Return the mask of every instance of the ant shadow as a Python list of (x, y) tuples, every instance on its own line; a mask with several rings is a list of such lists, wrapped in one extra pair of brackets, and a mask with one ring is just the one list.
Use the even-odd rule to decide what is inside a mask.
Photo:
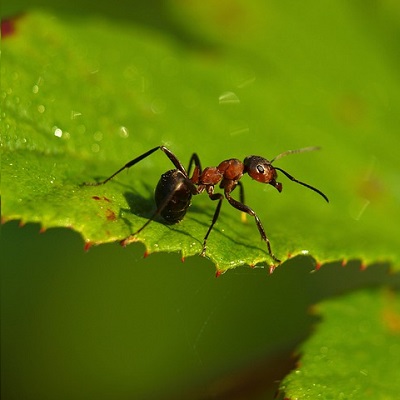
[[(158, 223), (168, 227), (172, 231), (178, 232), (183, 235), (190, 238), (203, 246), (203, 241), (207, 231), (210, 226), (217, 206), (217, 202), (210, 201), (208, 206), (204, 205), (191, 204), (185, 217), (190, 219), (200, 225), (204, 227), (204, 231), (195, 236), (186, 230), (179, 227), (180, 223), (169, 223), (159, 215), (154, 215), (157, 209), (154, 198), (154, 187), (146, 182), (142, 182), (142, 190), (138, 191), (131, 185), (118, 181), (112, 182), (124, 189), (123, 195), (129, 208), (120, 208), (118, 215), (119, 219), (124, 222), (131, 234), (135, 232), (143, 226), (146, 221), (140, 226), (134, 226), (129, 218), (126, 217), (127, 214), (132, 214), (148, 220), (152, 218), (152, 223)], [(250, 245), (234, 238), (223, 230), (218, 227), (218, 221), (231, 218), (233, 217), (224, 212), (224, 207), (222, 207), (220, 215), (217, 222), (212, 231), (208, 242), (212, 241), (212, 232), (216, 232), (220, 235), (234, 243), (237, 247), (244, 246), (253, 250), (262, 251), (262, 246)], [(209, 217), (209, 223), (196, 217), (196, 215), (205, 214)]]
[[(229, 233), (226, 233), (218, 227), (218, 222), (213, 226), (212, 232), (215, 232), (232, 242), (238, 247), (242, 246), (248, 249), (263, 251), (260, 246), (250, 245), (239, 240), (234, 239)], [(210, 220), (209, 224), (206, 223), (192, 216), (191, 217), (192, 220), (205, 227), (204, 234), (205, 235), (210, 225), (213, 216), (213, 212), (207, 212), (210, 216)], [(226, 218), (227, 219), (232, 217), (228, 215), (223, 215), (223, 211), (221, 211), (218, 221), (220, 220), (222, 221)], [(204, 209), (198, 208), (198, 213), (204, 213)], [(209, 238), (206, 242), (212, 241), (212, 233), (211, 233)], [(255, 231), (258, 231), (255, 222), (254, 227)], [(238, 224), (241, 224), (240, 220), (238, 218)], [(267, 252), (267, 248), (265, 248), (264, 251)], [(202, 240), (198, 240), (202, 244)], [(263, 243), (261, 239), (260, 237), (260, 242)]]
[[(169, 223), (163, 219), (159, 214), (153, 218), (155, 212), (157, 208), (154, 199), (154, 188), (150, 185), (144, 183), (145, 190), (148, 196), (144, 196), (135, 192), (129, 187), (130, 190), (123, 193), (129, 208), (121, 208), (119, 215), (132, 233), (141, 227), (134, 227), (129, 219), (123, 216), (127, 213), (133, 214), (139, 217), (149, 219), (154, 218), (151, 223), (159, 223), (174, 231), (191, 238), (202, 246), (205, 235), (211, 223), (216, 207), (207, 207), (191, 204), (188, 210), (188, 214), (184, 218), (189, 218), (193, 221), (204, 227), (204, 231), (200, 236), (194, 235), (179, 227), (180, 223)], [(245, 244), (239, 240), (235, 240), (231, 235), (218, 228), (217, 223), (213, 228), (213, 232), (216, 232), (232, 242), (238, 247), (243, 246), (256, 250), (261, 250), (260, 246), (251, 245)], [(196, 214), (205, 214), (210, 218), (208, 223), (196, 217)], [(219, 219), (231, 218), (232, 217), (221, 211)], [(212, 242), (212, 232), (210, 239)], [(211, 201), (211, 204), (216, 203)]]
[[(194, 236), (183, 230), (178, 228), (176, 223), (169, 223), (159, 215), (154, 215), (157, 209), (154, 198), (154, 188), (148, 184), (144, 184), (145, 191), (147, 192), (148, 196), (143, 196), (143, 194), (139, 194), (131, 190), (123, 193), (129, 208), (121, 208), (120, 211), (119, 216), (129, 228), (132, 233), (141, 227), (139, 226), (134, 227), (128, 218), (124, 217), (124, 213), (129, 213), (148, 220), (152, 218), (152, 223), (158, 223), (170, 228), (170, 229), (178, 232), (195, 240), (197, 240)], [(202, 243), (199, 239), (198, 243)], [(197, 210), (200, 212), (200, 208)]]

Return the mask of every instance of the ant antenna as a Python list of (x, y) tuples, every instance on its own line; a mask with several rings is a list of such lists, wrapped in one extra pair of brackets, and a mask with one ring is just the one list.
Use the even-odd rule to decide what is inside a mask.
[[(317, 193), (321, 196), (329, 203), (329, 199), (326, 195), (316, 188), (310, 185), (305, 183), (298, 180), (282, 169), (277, 167), (273, 167), (277, 170), (281, 172), (288, 178), (293, 181), (310, 189)], [(321, 148), (316, 146), (311, 146), (313, 147), (307, 147), (299, 149), (286, 151), (278, 155), (274, 158), (272, 159), (271, 163), (279, 159), (288, 155), (293, 154), (311, 151), (319, 150)]]
[(278, 155), (269, 162), (273, 163), (275, 161), (288, 155), (294, 154), (311, 151), (319, 150), (320, 148), (321, 147), (313, 146), (311, 147), (307, 147), (299, 149), (293, 150), (289, 150), (282, 153)]
[(310, 185), (305, 183), (298, 180), (282, 169), (277, 167), (275, 167), (273, 168), (281, 172), (287, 177), (291, 180), (310, 189), (314, 191), (320, 195), (329, 203), (329, 200), (327, 196), (319, 190), (316, 188)]

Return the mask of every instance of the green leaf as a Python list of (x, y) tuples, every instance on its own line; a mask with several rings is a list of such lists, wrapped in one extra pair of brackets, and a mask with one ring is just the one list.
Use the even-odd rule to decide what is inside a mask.
[[(15, 31), (3, 39), (2, 60), (2, 216), (4, 221), (18, 219), (24, 222), (40, 222), (44, 228), (69, 227), (81, 233), (87, 245), (121, 240), (142, 226), (154, 210), (153, 190), (161, 174), (173, 166), (159, 151), (102, 187), (81, 187), (81, 183), (107, 177), (127, 162), (157, 145), (164, 144), (186, 165), (192, 153), (197, 152), (204, 166), (215, 166), (225, 159), (257, 154), (270, 159), (285, 150), (313, 145), (320, 145), (323, 151), (296, 155), (277, 161), (276, 165), (326, 193), (332, 202), (328, 205), (316, 194), (278, 175), (284, 187), (283, 193), (244, 178), (246, 202), (262, 220), (274, 252), (282, 261), (297, 254), (309, 254), (321, 263), (336, 260), (361, 259), (364, 264), (385, 260), (399, 266), (396, 223), (399, 219), (399, 193), (395, 183), (398, 158), (390, 151), (397, 139), (400, 94), (398, 76), (391, 72), (392, 58), (380, 58), (379, 40), (387, 40), (384, 35), (370, 42), (368, 24), (355, 31), (353, 20), (345, 6), (319, 11), (328, 18), (317, 21), (326, 36), (317, 38), (293, 8), (276, 6), (275, 17), (286, 22), (277, 25), (270, 18), (269, 7), (260, 2), (252, 6), (237, 5), (245, 13), (230, 26), (217, 16), (223, 14), (225, 2), (217, 6), (207, 24), (201, 18), (209, 12), (211, 5), (194, 4), (171, 9), (171, 20), (181, 20), (188, 37), (183, 39), (132, 25), (93, 18), (77, 19), (35, 12), (14, 21)], [(242, 224), (239, 213), (224, 202), (219, 220), (209, 236), (207, 255), (220, 272), (243, 264), (256, 265), (272, 262), (252, 218)], [(136, 237), (145, 244), (147, 253), (162, 251), (181, 252), (183, 258), (199, 254), (216, 205), (204, 195), (193, 198), (193, 204), (184, 220), (177, 225), (166, 225), (159, 221), (152, 223)], [(304, 45), (300, 53), (295, 43), (287, 43), (287, 26), (298, 31)], [(200, 24), (184, 24), (199, 11)], [(341, 21), (341, 29), (329, 29), (330, 20)], [(342, 60), (343, 48), (348, 58)]]
[(300, 347), (301, 356), (298, 368), (286, 377), (281, 385), (281, 398), (298, 399), (314, 399), (318, 398), (331, 399), (396, 399), (400, 390), (400, 382), (398, 378), (400, 354), (400, 300), (397, 293), (386, 290), (364, 290), (318, 304), (317, 311), (321, 316), (322, 320), (313, 336)]

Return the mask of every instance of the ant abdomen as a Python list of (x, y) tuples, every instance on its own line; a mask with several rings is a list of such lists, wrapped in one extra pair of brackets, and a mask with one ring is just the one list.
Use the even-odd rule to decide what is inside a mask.
[(161, 209), (160, 214), (167, 223), (172, 224), (177, 223), (183, 219), (191, 203), (192, 193), (187, 183), (187, 179), (180, 170), (174, 169), (162, 174), (155, 191), (155, 201), (158, 209)]

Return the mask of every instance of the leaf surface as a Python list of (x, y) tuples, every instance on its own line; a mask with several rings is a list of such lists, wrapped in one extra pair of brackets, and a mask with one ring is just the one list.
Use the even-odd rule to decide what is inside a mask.
[[(365, 264), (385, 260), (399, 266), (396, 219), (399, 215), (399, 195), (396, 184), (397, 157), (388, 151), (397, 137), (399, 93), (398, 76), (390, 72), (390, 60), (377, 58), (379, 49), (369, 41), (362, 27), (355, 33), (349, 15), (325, 58), (319, 64), (313, 47), (323, 48), (325, 42), (317, 38), (298, 55), (295, 43), (286, 43), (282, 25), (264, 23), (261, 2), (257, 9), (249, 7), (242, 22), (224, 37), (224, 21), (211, 20), (208, 32), (194, 26), (187, 42), (137, 26), (94, 18), (70, 18), (34, 12), (12, 21), (16, 28), (3, 40), (2, 81), (2, 221), (19, 219), (23, 222), (40, 222), (44, 228), (69, 227), (80, 232), (88, 245), (121, 240), (142, 226), (154, 211), (153, 191), (161, 174), (174, 167), (162, 152), (157, 152), (102, 187), (81, 187), (82, 183), (107, 177), (131, 159), (160, 144), (166, 145), (186, 166), (193, 151), (199, 155), (203, 166), (215, 166), (225, 159), (256, 154), (270, 159), (285, 150), (313, 145), (321, 145), (322, 151), (290, 156), (275, 163), (298, 179), (317, 187), (331, 199), (328, 205), (316, 194), (280, 175), (284, 188), (282, 193), (244, 177), (246, 203), (255, 210), (263, 223), (275, 254), (282, 260), (297, 254), (310, 254), (319, 262), (359, 258)], [(220, 217), (209, 237), (207, 255), (220, 272), (241, 265), (263, 265), (272, 263), (252, 218), (242, 224), (240, 213), (224, 202)], [(199, 254), (216, 205), (204, 195), (196, 196), (186, 218), (177, 225), (166, 225), (160, 220), (153, 222), (137, 236), (148, 252), (165, 251), (181, 252), (183, 258)], [(175, 18), (188, 16), (196, 10), (187, 6), (175, 11)], [(339, 56), (346, 45), (350, 50), (345, 64)], [(298, 23), (295, 15), (288, 13), (286, 26)], [(303, 31), (304, 44), (311, 32)], [(365, 87), (373, 76), (376, 84)], [(288, 53), (281, 53), (284, 43)], [(377, 94), (387, 89), (385, 97)]]
[(285, 378), (281, 386), (281, 398), (292, 399), (314, 399), (318, 398), (333, 399), (392, 399), (397, 397), (400, 390), (398, 371), (400, 355), (400, 303), (398, 294), (387, 290), (365, 290), (321, 303), (316, 309), (322, 320), (313, 336), (300, 347), (301, 355), (298, 368)]

